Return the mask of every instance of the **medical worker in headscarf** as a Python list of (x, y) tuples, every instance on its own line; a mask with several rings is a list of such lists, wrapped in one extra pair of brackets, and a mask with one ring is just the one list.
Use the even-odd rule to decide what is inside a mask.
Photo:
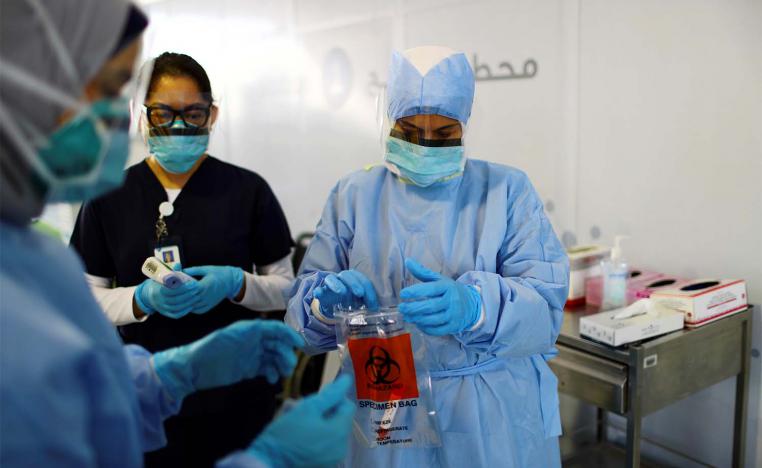
[(334, 305), (398, 306), (406, 321), (414, 323), (428, 337), (426, 344), (437, 365), (431, 370), (434, 401), (442, 443), (440, 448), (406, 448), (383, 446), (370, 449), (353, 440), (345, 465), (355, 467), (420, 467), (424, 466), (546, 468), (560, 466), (557, 382), (546, 362), (554, 353), (568, 287), (568, 259), (545, 214), (542, 203), (526, 175), (519, 169), (465, 157), (462, 137), (471, 112), (475, 78), (465, 56), (443, 47), (421, 47), (393, 54), (388, 79), (388, 117), (391, 129), (386, 139), (385, 164), (351, 174), (340, 180), (331, 192), (295, 284), (287, 313), (287, 322), (303, 335), (313, 354), (336, 348), (333, 312)]
[[(59, 242), (30, 230), (29, 223), (47, 201), (75, 202), (96, 196), (121, 184), (128, 148), (129, 107), (119, 92), (131, 76), (146, 18), (138, 9), (123, 0), (3, 0), (0, 20), (0, 296), (0, 467), (141, 467), (144, 453), (164, 445), (163, 420), (177, 412), (186, 395), (262, 375), (272, 382), (292, 372), (296, 362), (293, 349), (302, 345), (302, 339), (285, 325), (269, 321), (239, 321), (190, 344), (151, 354), (137, 345), (123, 347), (89, 290), (81, 264), (74, 252)], [(350, 382), (343, 380), (300, 403), (268, 426), (256, 440), (220, 461), (217, 466), (232, 467), (331, 466), (343, 458), (354, 408), (345, 397)]]

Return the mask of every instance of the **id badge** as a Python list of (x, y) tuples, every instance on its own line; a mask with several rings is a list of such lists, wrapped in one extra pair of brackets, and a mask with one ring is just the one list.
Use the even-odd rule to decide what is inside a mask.
[(181, 268), (182, 264), (181, 251), (180, 247), (181, 243), (179, 238), (173, 236), (168, 238), (164, 239), (162, 243), (154, 246), (154, 256), (159, 259), (172, 269)]

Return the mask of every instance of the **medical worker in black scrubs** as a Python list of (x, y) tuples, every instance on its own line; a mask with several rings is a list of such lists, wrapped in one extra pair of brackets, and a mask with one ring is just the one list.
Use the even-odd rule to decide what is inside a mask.
[[(266, 182), (259, 175), (214, 158), (206, 153), (210, 133), (219, 112), (213, 101), (210, 82), (204, 69), (188, 55), (164, 53), (155, 60), (141, 119), (151, 156), (127, 170), (125, 183), (120, 189), (88, 203), (80, 211), (71, 242), (83, 259), (92, 291), (126, 343), (137, 343), (152, 352), (189, 343), (238, 320), (256, 318), (256, 311), (285, 310), (282, 291), (289, 287), (294, 276), (289, 260), (292, 241), (287, 222), (277, 199)], [(200, 392), (185, 399), (180, 414), (165, 422), (169, 445), (146, 455), (146, 467), (207, 466), (236, 448), (244, 448), (274, 415), (276, 388), (261, 378), (222, 388)], [(168, 289), (142, 275), (141, 266), (146, 258), (153, 255), (197, 278), (176, 289)]]

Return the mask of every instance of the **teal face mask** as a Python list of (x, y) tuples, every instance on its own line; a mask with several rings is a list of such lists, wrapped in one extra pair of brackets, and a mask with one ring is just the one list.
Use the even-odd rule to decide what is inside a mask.
[(126, 99), (120, 98), (97, 101), (81, 111), (73, 118), (50, 135), (45, 145), (37, 151), (47, 176), (40, 181), (47, 187), (47, 202), (77, 202), (94, 198), (121, 185), (124, 177), (124, 170), (129, 151), (129, 105)]
[(385, 161), (395, 166), (399, 171), (400, 176), (421, 187), (427, 187), (435, 183), (462, 173), (465, 163), (465, 159), (463, 146), (432, 147), (417, 145), (391, 136), (387, 138)]
[(181, 121), (177, 121), (167, 130), (171, 133), (167, 135), (152, 135), (148, 137), (149, 152), (154, 156), (163, 169), (171, 173), (180, 174), (188, 172), (206, 151), (208, 147), (209, 139), (208, 128), (193, 129), (193, 134), (188, 134), (190, 129), (186, 129)]

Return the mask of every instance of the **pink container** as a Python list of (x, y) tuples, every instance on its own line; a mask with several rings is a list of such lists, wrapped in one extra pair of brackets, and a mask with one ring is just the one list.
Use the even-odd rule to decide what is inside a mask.
[[(677, 278), (669, 277), (661, 273), (634, 268), (630, 270), (630, 277), (627, 281), (627, 287), (626, 296), (627, 304), (630, 304), (641, 298), (646, 298), (650, 296), (651, 292), (657, 290), (665, 288), (674, 288), (676, 285), (685, 283), (685, 280)], [(595, 307), (600, 307), (602, 303), (603, 283), (603, 278), (599, 276), (588, 278), (586, 285), (586, 303)]]

